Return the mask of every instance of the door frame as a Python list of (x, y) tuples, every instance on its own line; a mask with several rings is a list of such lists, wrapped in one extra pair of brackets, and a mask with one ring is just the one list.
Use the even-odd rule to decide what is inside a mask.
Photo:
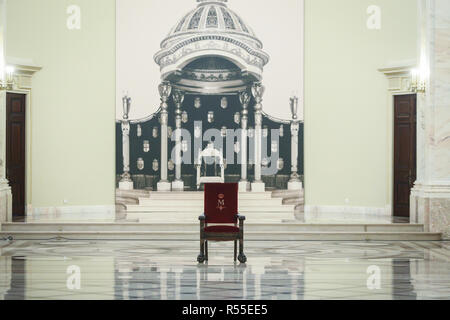
[[(418, 144), (417, 141), (418, 123), (417, 119), (418, 111), (418, 95), (415, 91), (410, 93), (404, 93), (391, 95), (393, 99), (392, 104), (393, 104), (392, 111), (392, 140), (391, 138), (392, 144), (392, 169), (391, 182), (392, 202), (391, 207), (392, 213), (392, 217), (395, 217), (395, 212), (394, 208), (395, 200), (394, 188), (395, 184), (395, 143), (394, 138), (395, 140), (395, 97), (399, 96), (408, 95), (413, 95), (416, 97), (415, 120), (416, 118), (416, 137), (414, 141), (416, 148), (415, 147), (416, 152), (415, 156), (416, 160), (416, 173), (415, 175), (417, 180), (417, 160), (418, 156), (417, 152), (418, 152), (417, 148)], [(411, 216), (409, 212), (409, 219), (411, 219)], [(411, 194), (412, 187), (409, 193)], [(411, 202), (410, 207), (411, 209)]]
[[(395, 108), (395, 96), (404, 95), (418, 94), (413, 91), (411, 84), (411, 71), (417, 67), (417, 63), (414, 59), (413, 61), (403, 61), (378, 69), (379, 72), (384, 74), (388, 81), (387, 90), (388, 94), (387, 111), (387, 136), (386, 175), (386, 191), (385, 198), (386, 212), (394, 217), (394, 153), (394, 134), (395, 120), (394, 116)], [(416, 113), (419, 111), (416, 108)]]
[[(25, 205), (25, 211), (24, 213), (27, 217), (32, 198), (31, 195), (31, 164), (32, 166), (31, 157), (31, 141), (32, 137), (31, 132), (31, 112), (30, 108), (31, 104), (31, 89), (14, 89), (10, 90), (6, 90), (5, 99), (8, 93), (25, 95)], [(6, 151), (5, 153), (5, 161), (6, 159)], [(5, 124), (5, 130), (6, 128), (6, 122)], [(7, 119), (4, 120), (7, 121)]]
[[(32, 135), (32, 82), (34, 75), (42, 69), (40, 66), (30, 63), (31, 59), (22, 59), (11, 57), (7, 57), (6, 64), (14, 68), (14, 75), (13, 73), (14, 83), (13, 88), (5, 90), (4, 101), (0, 102), (4, 105), (6, 112), (6, 94), (8, 93), (25, 94), (25, 176), (25, 215), (28, 216), (32, 215)], [(0, 133), (0, 137), (4, 136), (6, 148), (6, 119), (5, 118), (4, 132)], [(8, 222), (12, 222), (12, 216), (7, 216)], [(6, 160), (6, 149), (4, 155)]]

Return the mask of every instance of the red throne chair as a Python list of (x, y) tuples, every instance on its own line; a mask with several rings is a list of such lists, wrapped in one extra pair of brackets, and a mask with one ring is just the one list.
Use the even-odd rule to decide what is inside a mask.
[[(206, 183), (204, 190), (204, 214), (199, 217), (200, 223), (200, 253), (197, 260), (200, 264), (208, 260), (208, 241), (234, 241), (234, 262), (237, 259), (242, 263), (246, 263), (247, 259), (244, 253), (244, 225), (245, 217), (238, 214), (238, 183)], [(237, 257), (237, 244), (239, 240), (239, 256)]]

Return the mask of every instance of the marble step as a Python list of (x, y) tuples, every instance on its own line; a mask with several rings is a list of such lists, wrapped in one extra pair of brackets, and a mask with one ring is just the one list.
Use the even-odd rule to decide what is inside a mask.
[(139, 200), (135, 198), (120, 197), (116, 197), (116, 203), (118, 203), (124, 205), (139, 204)]
[[(152, 213), (165, 212), (181, 213), (180, 214), (187, 213), (191, 214), (192, 213), (197, 214), (197, 216), (203, 212), (203, 204), (196, 204), (186, 203), (184, 206), (180, 204), (178, 205), (173, 205), (170, 203), (162, 204), (148, 205), (127, 205), (127, 212), (148, 212)], [(239, 212), (243, 214), (260, 214), (277, 212), (278, 213), (293, 213), (295, 206), (293, 205), (251, 205), (239, 204)]]
[[(274, 231), (270, 232), (264, 231), (245, 231), (245, 237), (246, 241), (343, 241), (405, 241), (438, 241), (442, 239), (441, 234), (437, 233), (413, 232), (309, 232), (298, 232)], [(57, 241), (57, 239), (103, 240), (162, 240), (199, 241), (199, 231), (155, 231), (151, 232), (145, 231), (45, 231), (2, 231), (0, 234), (0, 239), (11, 237), (16, 240), (47, 240), (51, 239)]]
[[(156, 212), (131, 212), (127, 211), (126, 214), (126, 219), (130, 220), (135, 219), (139, 219), (140, 222), (147, 221), (150, 223), (157, 223), (169, 221), (172, 222), (197, 222), (200, 214), (201, 216), (201, 212)], [(245, 216), (247, 221), (254, 223), (269, 220), (274, 220), (278, 221), (287, 220), (295, 221), (295, 216), (293, 212), (284, 213), (276, 212), (252, 213), (248, 212), (246, 213), (241, 211), (241, 214)]]
[(286, 199), (282, 199), (282, 204), (285, 205), (293, 205), (297, 206), (300, 205), (304, 205), (304, 202), (305, 204), (304, 198), (284, 198)]
[[(150, 192), (149, 199), (169, 200), (180, 199), (185, 199), (190, 200), (194, 199), (203, 200), (204, 198), (204, 192), (199, 192), (186, 191), (184, 192)], [(254, 199), (252, 200), (268, 199), (272, 199), (271, 192), (263, 192), (259, 193), (253, 192), (244, 192), (239, 194), (239, 200)]]
[[(194, 223), (197, 225), (194, 229), (198, 230), (198, 219), (165, 219), (164, 221), (160, 219), (149, 218), (143, 217), (131, 217), (124, 220), (127, 221), (134, 222), (142, 224), (160, 224), (164, 222), (171, 224), (180, 223), (188, 225)], [(288, 217), (277, 218), (269, 217), (271, 218), (255, 219), (246, 220), (247, 224), (261, 223), (266, 224), (273, 224), (292, 223), (299, 220), (295, 220), (291, 217), (287, 218)]]
[[(161, 214), (137, 213), (126, 213), (126, 221), (131, 221), (135, 220), (141, 223), (198, 223), (198, 214), (189, 216), (187, 215), (169, 215)], [(296, 222), (294, 213), (288, 214), (281, 214), (273, 214), (261, 216), (262, 215), (245, 215), (247, 223), (261, 223), (274, 222), (278, 223), (285, 222)]]
[[(6, 232), (45, 231), (125, 231), (131, 232), (136, 231), (177, 231), (181, 232), (188, 231), (199, 231), (199, 221), (182, 222), (176, 221), (164, 222), (142, 223), (123, 222), (111, 223), (3, 223), (1, 231)], [(319, 232), (423, 232), (424, 228), (422, 224), (320, 224), (290, 223), (282, 223), (274, 221), (264, 223), (258, 222), (254, 223), (247, 221), (245, 223), (245, 230), (252, 231), (265, 231), (270, 232), (274, 231)]]
[(134, 198), (143, 197), (147, 197), (150, 195), (150, 191), (142, 190), (122, 190), (116, 189), (116, 197)]
[(271, 195), (274, 198), (299, 198), (304, 196), (304, 194), (303, 190), (276, 190), (272, 192)]
[[(204, 204), (203, 199), (180, 199), (176, 198), (169, 200), (161, 199), (143, 198), (139, 198), (139, 205), (143, 206), (162, 207), (193, 207), (197, 208), (199, 207), (203, 207)], [(240, 199), (238, 203), (240, 208), (245, 207), (281, 207), (283, 204), (281, 199)]]

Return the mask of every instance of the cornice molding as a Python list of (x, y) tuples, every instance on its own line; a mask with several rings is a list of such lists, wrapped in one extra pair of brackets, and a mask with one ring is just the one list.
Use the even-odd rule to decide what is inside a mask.
[(415, 61), (406, 61), (401, 63), (385, 65), (377, 70), (386, 76), (388, 80), (388, 90), (393, 93), (411, 93), (413, 92), (411, 84), (411, 71), (418, 66)]
[(13, 89), (31, 89), (32, 85), (32, 77), (43, 68), (33, 63), (29, 60), (21, 59), (10, 57), (6, 57), (6, 64), (10, 66), (14, 67), (14, 85)]

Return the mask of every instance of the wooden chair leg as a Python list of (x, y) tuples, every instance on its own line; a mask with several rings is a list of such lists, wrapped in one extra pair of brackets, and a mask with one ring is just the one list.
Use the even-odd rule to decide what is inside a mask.
[(199, 263), (203, 263), (205, 260), (205, 240), (201, 239), (200, 240), (200, 253), (198, 257), (197, 256), (197, 260)]
[(248, 260), (247, 259), (244, 253), (244, 240), (242, 236), (239, 240), (239, 254), (238, 258), (239, 262), (244, 263)]
[(238, 261), (237, 260), (237, 240), (235, 240), (234, 243), (234, 262)]
[(205, 241), (205, 260), (208, 261), (208, 241)]

